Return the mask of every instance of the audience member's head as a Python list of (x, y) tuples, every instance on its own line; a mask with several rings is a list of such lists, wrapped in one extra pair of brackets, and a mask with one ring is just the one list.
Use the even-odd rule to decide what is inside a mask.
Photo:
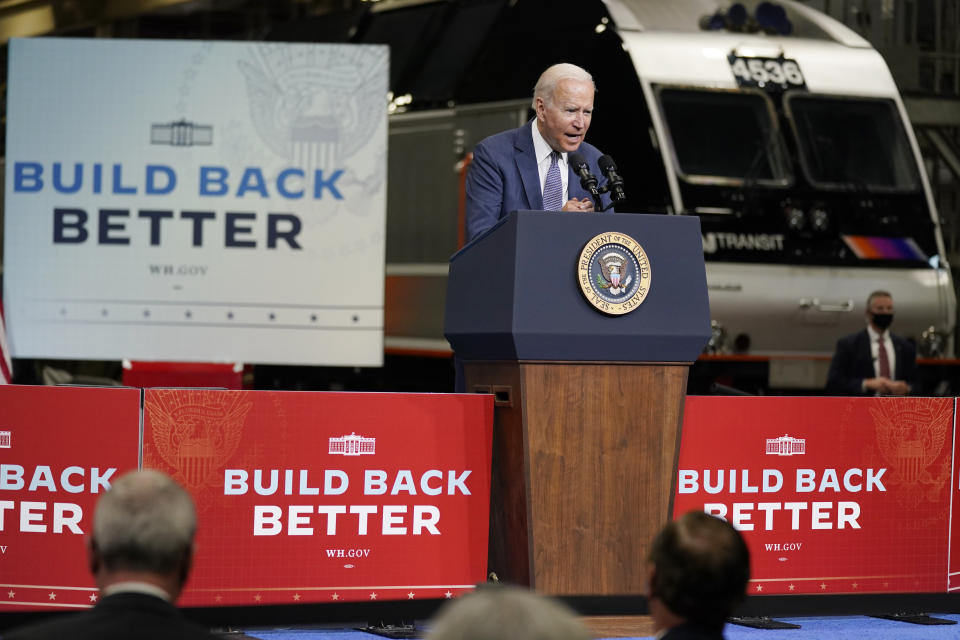
[(190, 569), (196, 521), (194, 506), (190, 495), (166, 474), (153, 470), (143, 470), (128, 473), (117, 479), (97, 503), (94, 517), (93, 534), (89, 542), (90, 565), (98, 586), (102, 590), (118, 582), (146, 582), (159, 587), (168, 593), (173, 601), (179, 595)]
[(649, 555), (649, 606), (657, 629), (668, 628), (685, 623), (719, 629), (744, 597), (750, 574), (749, 552), (741, 535), (729, 523), (702, 512), (694, 511), (686, 514), (665, 526), (655, 538)]
[(889, 328), (893, 320), (894, 306), (892, 295), (888, 292), (883, 290), (875, 290), (869, 294), (866, 303), (865, 314), (867, 321), (877, 332), (882, 334), (885, 330)]
[(446, 605), (438, 614), (428, 635), (428, 640), (590, 640), (590, 634), (577, 620), (571, 610), (554, 600), (520, 588), (501, 585), (479, 587), (476, 591)]

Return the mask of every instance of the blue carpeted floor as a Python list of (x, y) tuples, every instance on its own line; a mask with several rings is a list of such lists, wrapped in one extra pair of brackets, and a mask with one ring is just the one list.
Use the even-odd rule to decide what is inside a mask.
[[(726, 625), (725, 634), (729, 640), (852, 640), (856, 639), (883, 640), (943, 640), (960, 638), (960, 625), (925, 626), (862, 616), (837, 616), (831, 617), (780, 618), (778, 620), (800, 624), (802, 628), (798, 630), (762, 630), (730, 625)], [(930, 614), (936, 617), (960, 622), (960, 615), (948, 614)]]
[[(836, 616), (829, 617), (778, 618), (783, 621), (802, 625), (800, 630), (761, 630), (727, 624), (725, 635), (728, 640), (935, 640), (960, 639), (960, 625), (924, 626), (861, 616)], [(251, 629), (244, 632), (248, 636), (262, 640), (382, 640), (381, 636), (345, 629)], [(960, 614), (930, 614), (936, 617), (960, 622)]]

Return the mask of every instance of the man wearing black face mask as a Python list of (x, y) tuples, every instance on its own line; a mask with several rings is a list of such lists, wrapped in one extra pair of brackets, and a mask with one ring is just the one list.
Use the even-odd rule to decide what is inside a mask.
[(907, 395), (911, 391), (916, 375), (916, 350), (913, 344), (888, 331), (893, 318), (893, 298), (887, 291), (875, 291), (868, 296), (866, 308), (867, 328), (839, 340), (828, 373), (827, 390), (838, 395)]

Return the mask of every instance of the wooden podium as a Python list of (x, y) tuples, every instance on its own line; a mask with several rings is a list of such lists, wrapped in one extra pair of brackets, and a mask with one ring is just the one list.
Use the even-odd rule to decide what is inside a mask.
[[(649, 542), (670, 517), (688, 368), (709, 338), (709, 310), (699, 222), (695, 217), (616, 214), (563, 214), (523, 211), (514, 213), (451, 258), (445, 334), (464, 365), (466, 391), (495, 394), (495, 412), (489, 567), (500, 579), (557, 595), (640, 594)], [(590, 304), (578, 284), (578, 261), (589, 240), (609, 232), (636, 239), (648, 256), (651, 278), (647, 298), (635, 310), (617, 317), (601, 313)]]

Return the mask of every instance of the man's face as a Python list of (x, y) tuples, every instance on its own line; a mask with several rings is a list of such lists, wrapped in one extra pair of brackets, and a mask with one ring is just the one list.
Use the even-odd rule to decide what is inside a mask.
[(583, 141), (590, 124), (593, 110), (594, 88), (592, 82), (569, 79), (564, 79), (557, 83), (551, 99), (545, 100), (539, 96), (536, 100), (537, 127), (545, 140), (557, 152), (572, 152), (577, 150)]
[(894, 310), (892, 297), (886, 296), (876, 296), (871, 300), (869, 310), (870, 314), (892, 314)]

